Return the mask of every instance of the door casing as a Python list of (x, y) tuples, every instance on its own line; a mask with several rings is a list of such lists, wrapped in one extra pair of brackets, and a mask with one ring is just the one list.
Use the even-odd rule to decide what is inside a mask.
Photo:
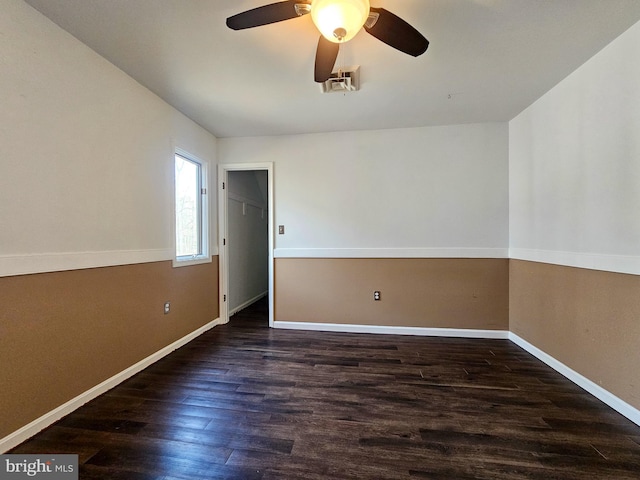
[(229, 319), (229, 265), (228, 246), (226, 240), (228, 236), (228, 184), (228, 172), (237, 171), (267, 170), (268, 178), (268, 203), (267, 207), (268, 213), (268, 273), (269, 277), (268, 281), (269, 289), (268, 293), (269, 313), (269, 326), (273, 328), (274, 316), (274, 242), (275, 236), (273, 198), (274, 198), (273, 185), (273, 162), (258, 163), (218, 164), (218, 234), (219, 256), (219, 316), (221, 323), (227, 323)]

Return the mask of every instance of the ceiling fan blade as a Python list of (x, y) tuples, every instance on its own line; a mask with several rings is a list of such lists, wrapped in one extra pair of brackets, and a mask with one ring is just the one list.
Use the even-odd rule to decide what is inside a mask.
[(372, 27), (364, 27), (367, 32), (383, 42), (396, 49), (410, 55), (416, 57), (424, 53), (427, 49), (429, 45), (429, 41), (418, 31), (412, 26), (402, 19), (394, 14), (382, 8), (377, 8), (371, 7), (370, 12), (380, 15), (377, 21)]
[(227, 18), (226, 25), (233, 30), (238, 30), (256, 27), (269, 24), (291, 19), (299, 16), (298, 9), (296, 9), (296, 4), (307, 4), (306, 0), (289, 0), (266, 5), (243, 12)]
[(321, 83), (327, 81), (330, 77), (338, 55), (339, 49), (339, 44), (330, 41), (325, 38), (326, 37), (320, 36), (317, 49), (315, 61), (315, 82)]

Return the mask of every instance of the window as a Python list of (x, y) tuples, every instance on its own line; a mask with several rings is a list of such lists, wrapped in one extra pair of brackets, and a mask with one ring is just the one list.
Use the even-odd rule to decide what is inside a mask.
[(191, 156), (183, 152), (176, 152), (175, 157), (175, 253), (174, 266), (207, 262), (211, 261), (208, 246), (208, 215), (206, 189), (206, 164), (195, 159)]

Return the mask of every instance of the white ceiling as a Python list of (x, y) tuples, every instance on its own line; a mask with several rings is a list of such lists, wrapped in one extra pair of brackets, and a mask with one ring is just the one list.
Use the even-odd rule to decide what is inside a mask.
[(291, 134), (346, 130), (378, 129), (483, 122), (507, 122), (640, 19), (640, 0), (372, 0), (372, 6), (387, 8), (413, 25), (432, 42), (426, 54), (414, 58), (395, 50), (362, 31), (340, 51), (339, 65), (361, 65), (361, 91), (347, 94), (322, 94), (313, 79), (314, 54), (319, 36), (309, 16), (243, 31), (232, 31), (225, 26), (226, 17), (275, 0), (25, 0), (145, 86), (218, 137)]

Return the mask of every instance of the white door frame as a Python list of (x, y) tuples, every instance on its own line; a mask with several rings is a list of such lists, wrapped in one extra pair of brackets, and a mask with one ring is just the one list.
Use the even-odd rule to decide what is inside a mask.
[(227, 323), (229, 319), (229, 259), (226, 241), (228, 237), (228, 187), (228, 172), (236, 171), (266, 170), (268, 174), (268, 261), (269, 289), (268, 293), (269, 311), (269, 326), (273, 328), (274, 316), (274, 240), (275, 230), (274, 226), (273, 189), (273, 162), (259, 163), (218, 164), (218, 234), (219, 256), (219, 316), (221, 323)]

